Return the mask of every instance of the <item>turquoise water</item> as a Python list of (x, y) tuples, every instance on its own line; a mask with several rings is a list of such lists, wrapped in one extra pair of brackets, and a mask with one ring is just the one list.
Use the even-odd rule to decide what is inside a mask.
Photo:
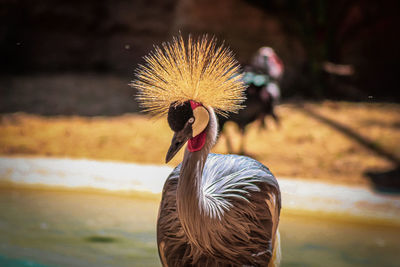
[(15, 259), (11, 259), (4, 257), (0, 255), (0, 266), (5, 267), (47, 267), (44, 265), (40, 264), (30, 261)]
[[(29, 266), (39, 267), (72, 266), (160, 266), (155, 239), (155, 228), (158, 205), (158, 201), (124, 196), (77, 192), (13, 189), (0, 189), (0, 266), (22, 267)], [(299, 216), (282, 216), (280, 227), (283, 259), (282, 266), (399, 266), (400, 258), (400, 228), (366, 224), (347, 223), (329, 220)]]

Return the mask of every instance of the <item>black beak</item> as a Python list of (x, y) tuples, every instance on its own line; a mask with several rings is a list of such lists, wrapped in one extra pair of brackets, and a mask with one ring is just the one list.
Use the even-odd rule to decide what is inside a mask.
[(167, 153), (166, 158), (166, 163), (168, 163), (177, 153), (187, 141), (190, 137), (188, 135), (184, 134), (183, 135), (183, 131), (179, 132), (175, 132), (175, 133), (172, 139), (171, 144)]

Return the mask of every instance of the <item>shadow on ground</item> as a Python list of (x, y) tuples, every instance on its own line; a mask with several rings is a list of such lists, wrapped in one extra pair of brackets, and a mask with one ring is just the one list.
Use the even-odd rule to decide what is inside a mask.
[(307, 115), (329, 126), (335, 130), (343, 134), (349, 138), (363, 146), (373, 153), (393, 163), (396, 167), (390, 170), (369, 170), (364, 173), (365, 177), (370, 181), (376, 191), (387, 193), (400, 194), (400, 159), (394, 154), (370, 140), (369, 140), (358, 133), (354, 130), (338, 122), (324, 116), (318, 113), (311, 108), (298, 105), (299, 109), (303, 111)]
[(390, 170), (383, 170), (385, 171), (379, 170), (370, 170), (364, 173), (364, 174), (371, 182), (374, 186), (374, 189), (380, 192), (385, 193), (396, 194), (400, 194), (400, 165), (395, 168)]
[(358, 133), (354, 130), (338, 122), (324, 116), (316, 112), (312, 109), (304, 106), (299, 106), (300, 109), (307, 115), (327, 125), (343, 134), (349, 138), (355, 141), (369, 150), (373, 153), (390, 161), (400, 167), (400, 159), (395, 155), (389, 151), (386, 150), (382, 147), (372, 141), (367, 139)]

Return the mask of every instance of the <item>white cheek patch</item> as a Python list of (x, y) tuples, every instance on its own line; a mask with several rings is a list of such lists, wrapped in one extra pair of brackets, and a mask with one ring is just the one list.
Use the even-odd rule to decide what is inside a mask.
[(193, 136), (194, 137), (201, 133), (207, 127), (209, 120), (209, 114), (207, 110), (203, 107), (201, 106), (199, 106), (193, 110), (193, 112), (195, 120), (192, 126)]

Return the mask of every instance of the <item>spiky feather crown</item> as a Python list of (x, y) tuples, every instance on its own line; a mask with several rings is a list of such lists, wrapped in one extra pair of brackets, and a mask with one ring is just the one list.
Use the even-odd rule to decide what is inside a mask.
[(143, 109), (153, 115), (162, 115), (167, 113), (171, 104), (179, 105), (188, 100), (193, 100), (207, 106), (214, 108), (216, 112), (226, 116), (228, 112), (236, 112), (242, 107), (241, 104), (245, 99), (244, 94), (245, 86), (239, 73), (240, 66), (233, 56), (232, 52), (222, 45), (217, 48), (215, 38), (209, 39), (206, 35), (196, 41), (189, 37), (186, 45), (181, 35), (180, 37), (174, 38), (172, 43), (163, 43), (162, 48), (155, 46), (155, 51), (144, 58), (146, 63), (145, 65), (140, 65), (136, 71), (137, 79), (130, 84), (138, 89), (137, 100)]

